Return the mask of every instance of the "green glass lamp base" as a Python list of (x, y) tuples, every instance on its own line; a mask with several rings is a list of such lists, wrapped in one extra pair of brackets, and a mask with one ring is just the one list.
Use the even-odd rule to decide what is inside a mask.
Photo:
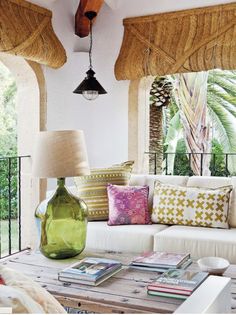
[(41, 219), (41, 231), (40, 250), (46, 257), (54, 259), (62, 259), (76, 256), (84, 250), (86, 242), (87, 222), (87, 206), (84, 201), (73, 195), (65, 188), (65, 179), (58, 179), (58, 186), (56, 191), (52, 198), (47, 202), (45, 214), (43, 214), (36, 210), (36, 217)]

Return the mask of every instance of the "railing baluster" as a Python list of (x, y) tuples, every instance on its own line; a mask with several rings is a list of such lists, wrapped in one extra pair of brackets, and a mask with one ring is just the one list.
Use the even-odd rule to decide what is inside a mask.
[(214, 173), (211, 175), (215, 176), (216, 170), (216, 164), (215, 166), (216, 162), (216, 155), (217, 154), (213, 153), (213, 169), (212, 173)]
[(168, 173), (168, 155), (169, 154), (165, 153), (165, 175), (169, 174)]
[(187, 154), (189, 155), (189, 175), (190, 177), (192, 173), (191, 170), (191, 161), (192, 153)]
[[(162, 170), (165, 175), (172, 175), (175, 173), (168, 174), (168, 161), (169, 155), (170, 155), (174, 154), (176, 157), (181, 156), (188, 156), (188, 162), (189, 168), (186, 174), (182, 174), (182, 171), (176, 173), (191, 176), (194, 174), (191, 168), (191, 164), (192, 160), (194, 157), (194, 155), (200, 156), (200, 162), (198, 158), (195, 160), (199, 161), (200, 165), (199, 175), (203, 176), (204, 160), (205, 156), (207, 156), (211, 155), (213, 157), (210, 159), (211, 163), (211, 175), (215, 177), (217, 173), (219, 177), (220, 176), (233, 176), (236, 174), (230, 173), (229, 169), (229, 157), (233, 158), (234, 156), (236, 161), (236, 153), (214, 153), (190, 152), (182, 153), (163, 152), (163, 168)], [(157, 174), (157, 152), (146, 152), (143, 154), (154, 155), (154, 174)], [(217, 159), (217, 156), (221, 156), (222, 155), (225, 157), (224, 162), (225, 160), (224, 167), (224, 175), (222, 170), (221, 165), (219, 165), (219, 169), (217, 168), (219, 163)], [(185, 161), (180, 159), (177, 159), (178, 163), (175, 165), (179, 165), (179, 163)]]
[[(0, 179), (5, 181), (5, 187), (0, 186), (0, 258), (6, 257), (11, 255), (22, 250), (22, 204), (21, 196), (22, 191), (21, 180), (22, 158), (28, 158), (31, 156), (16, 156), (12, 157), (0, 157)], [(17, 214), (18, 232), (18, 240), (15, 241), (15, 235), (17, 238), (17, 232), (15, 233), (15, 222), (11, 221), (15, 218), (15, 213)], [(4, 226), (8, 227), (8, 234), (2, 234), (5, 229), (1, 229), (4, 222)], [(18, 241), (17, 248), (13, 247), (16, 242), (16, 245)], [(15, 202), (17, 203), (15, 210)], [(14, 216), (11, 215), (14, 213)]]
[(20, 252), (21, 250), (21, 157), (18, 157), (18, 223), (19, 227), (18, 232), (19, 250)]
[[(2, 258), (2, 214), (3, 208), (2, 206), (3, 202), (2, 191), (2, 187), (0, 184), (0, 258)], [(2, 168), (0, 167), (0, 180), (1, 178)], [(2, 165), (1, 161), (2, 162), (0, 159), (0, 166), (3, 166)]]
[(8, 158), (8, 223), (9, 235), (8, 244), (9, 247), (8, 250), (10, 256), (12, 251), (11, 244), (11, 158)]
[(154, 153), (154, 173), (156, 176), (157, 172), (157, 153)]
[(203, 153), (200, 153), (200, 176), (202, 176), (203, 172)]
[(230, 172), (228, 170), (228, 153), (226, 153), (226, 161), (225, 166), (226, 176), (229, 176), (230, 174)]

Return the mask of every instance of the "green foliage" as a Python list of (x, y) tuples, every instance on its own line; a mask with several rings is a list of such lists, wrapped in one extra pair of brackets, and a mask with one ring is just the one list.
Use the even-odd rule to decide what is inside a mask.
[(226, 176), (228, 175), (228, 171), (226, 169), (225, 164), (226, 166), (225, 159), (225, 155), (223, 151), (223, 148), (217, 139), (213, 139), (212, 144), (212, 153), (215, 155), (213, 155), (211, 160), (210, 165), (211, 174), (214, 176)]
[[(7, 255), (9, 251), (9, 225), (8, 220), (4, 220), (6, 221), (1, 221), (1, 251), (2, 257), (5, 255)], [(18, 224), (17, 220), (12, 220), (11, 223), (11, 245), (12, 253), (18, 251), (19, 237), (19, 233)]]
[(178, 111), (179, 113), (179, 110), (174, 97), (172, 95), (171, 100), (171, 102), (169, 107), (170, 117), (173, 118)]
[(16, 105), (16, 91), (17, 93), (16, 83), (14, 78), (11, 74), (4, 66), (0, 64), (0, 156), (13, 156), (17, 154), (17, 117), (15, 103)]
[[(169, 126), (167, 134), (165, 138), (164, 145), (164, 152), (171, 153), (175, 153), (177, 150), (178, 142), (182, 137), (182, 127), (180, 121), (179, 112), (177, 112), (172, 118), (169, 123)], [(168, 154), (168, 159), (164, 162), (165, 166), (169, 173), (173, 174), (174, 170), (174, 162), (176, 157), (175, 154), (170, 154), (169, 156)]]
[(15, 110), (15, 98), (17, 89), (16, 84), (16, 82), (14, 81), (10, 82), (10, 83), (7, 88), (7, 89), (3, 91), (3, 96), (5, 108), (6, 106), (7, 108), (6, 104), (11, 104), (11, 108), (12, 106)]
[(193, 174), (193, 173), (190, 166), (189, 158), (186, 154), (187, 149), (186, 146), (184, 139), (183, 138), (178, 141), (176, 152), (177, 153), (174, 164), (174, 174), (172, 175), (187, 175), (192, 176)]
[[(174, 163), (174, 167), (173, 171), (168, 170), (168, 166), (167, 169), (167, 174), (188, 176), (192, 176), (194, 174), (193, 173), (191, 169), (189, 160), (190, 158), (188, 154), (186, 153), (187, 151), (186, 145), (184, 140), (183, 138), (178, 140), (175, 155)], [(213, 139), (212, 142), (212, 155), (213, 153), (210, 163), (211, 176), (229, 176), (228, 171), (226, 168), (225, 154), (221, 145), (218, 141), (217, 139)], [(167, 161), (173, 157), (170, 153), (168, 156), (167, 154)]]
[[(236, 174), (236, 156), (228, 156), (228, 170), (226, 170), (225, 164), (225, 153), (236, 153), (236, 71), (223, 71), (218, 69), (216, 70), (209, 71), (208, 81), (207, 102), (207, 110), (208, 120), (211, 126), (212, 142), (212, 153), (215, 153), (210, 164), (210, 169), (213, 176), (224, 176)], [(175, 117), (175, 121), (172, 119), (168, 120), (169, 124), (166, 128), (165, 147), (168, 147), (174, 150), (166, 150), (169, 152), (177, 152), (178, 149), (181, 152), (187, 152), (183, 145), (184, 139), (183, 131), (180, 135), (180, 124), (182, 127), (180, 115), (176, 115), (179, 111), (178, 107), (173, 98), (172, 99), (168, 111), (171, 118)], [(168, 169), (173, 170), (171, 174), (189, 174), (188, 166), (189, 162), (186, 155), (179, 155), (168, 159)], [(179, 130), (178, 133), (172, 131), (174, 130)], [(173, 143), (178, 144), (173, 147)], [(171, 79), (175, 79), (173, 75)], [(178, 122), (176, 118), (180, 119)], [(175, 127), (173, 124), (174, 121)]]
[(17, 89), (15, 79), (4, 65), (0, 63), (0, 159), (0, 219), (8, 219), (10, 210), (11, 214), (11, 218), (17, 218), (17, 159), (2, 159), (3, 157), (16, 156), (17, 154), (17, 125), (16, 102), (16, 95)]
[(0, 204), (0, 212), (1, 210), (0, 217), (2, 219), (8, 219), (10, 213), (11, 218), (17, 218), (18, 213), (17, 204), (17, 190), (18, 186), (17, 179), (17, 174), (18, 168), (17, 163), (17, 159), (3, 159), (5, 160), (0, 160), (0, 183), (1, 187)]

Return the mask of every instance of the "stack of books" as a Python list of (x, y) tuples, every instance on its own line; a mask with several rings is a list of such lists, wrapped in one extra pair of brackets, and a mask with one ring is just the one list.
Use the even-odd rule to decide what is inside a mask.
[(132, 268), (150, 271), (164, 272), (170, 269), (178, 268), (185, 269), (191, 264), (190, 254), (179, 254), (163, 252), (147, 252), (149, 253), (144, 253), (143, 255), (136, 258), (130, 263), (130, 267)]
[(181, 299), (187, 299), (187, 297), (191, 295), (194, 290), (208, 277), (208, 273), (204, 272), (194, 272), (178, 269), (171, 269), (166, 272), (159, 277), (156, 281), (148, 285), (147, 289), (148, 294), (151, 295)]
[(98, 285), (122, 269), (122, 264), (119, 262), (114, 260), (102, 258), (88, 257), (66, 268), (58, 273), (58, 280), (65, 282), (68, 282), (82, 284), (97, 286)]

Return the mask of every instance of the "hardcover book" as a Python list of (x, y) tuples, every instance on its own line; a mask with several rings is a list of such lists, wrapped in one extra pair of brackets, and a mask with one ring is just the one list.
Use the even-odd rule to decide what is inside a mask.
[(57, 274), (60, 281), (65, 281), (72, 282), (89, 284), (94, 285), (103, 280), (103, 281), (108, 278), (115, 273), (122, 269), (122, 265), (120, 262), (113, 260), (109, 259), (101, 258), (88, 257), (66, 268)]
[[(148, 289), (153, 290), (159, 291), (160, 288), (164, 288), (174, 290), (178, 290), (187, 291), (185, 295), (188, 295), (188, 292), (192, 292), (207, 278), (208, 274), (209, 273), (203, 272), (195, 272), (179, 269), (170, 269), (164, 273), (154, 282), (148, 285)], [(163, 291), (163, 289), (160, 290)]]
[(164, 252), (147, 252), (133, 260), (130, 265), (139, 266), (155, 267), (170, 268), (177, 268), (186, 261), (190, 259), (190, 254), (179, 254)]
[(80, 279), (72, 277), (62, 276), (64, 275), (58, 275), (58, 280), (64, 282), (80, 284), (87, 285), (96, 286), (100, 284), (114, 275), (119, 272), (122, 268), (118, 268), (120, 269), (116, 269), (111, 272), (107, 274), (105, 274), (97, 279), (92, 281), (84, 279)]
[[(152, 271), (162, 273), (167, 271), (168, 270), (174, 268), (171, 266), (164, 266), (166, 267), (159, 266), (161, 267), (154, 266), (150, 266), (136, 265), (130, 264), (130, 267), (134, 269), (149, 271)], [(176, 268), (186, 269), (192, 262), (192, 261), (193, 260), (189, 259), (185, 261), (180, 265)]]
[(156, 291), (148, 290), (148, 294), (151, 295), (157, 296), (164, 297), (174, 298), (183, 300), (187, 299), (188, 296), (179, 294), (169, 293)]

